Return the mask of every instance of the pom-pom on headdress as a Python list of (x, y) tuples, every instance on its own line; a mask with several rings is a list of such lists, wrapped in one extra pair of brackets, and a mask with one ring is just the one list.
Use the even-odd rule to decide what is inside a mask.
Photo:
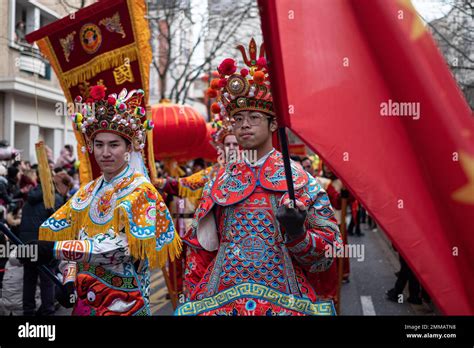
[(231, 58), (227, 58), (222, 61), (218, 68), (218, 75), (212, 80), (206, 93), (211, 98), (217, 98), (217, 101), (211, 105), (211, 111), (221, 117), (226, 113), (231, 117), (239, 111), (248, 110), (260, 111), (272, 116), (274, 116), (273, 102), (270, 87), (270, 83), (267, 68), (267, 62), (265, 57), (264, 44), (261, 45), (258, 58), (257, 55), (257, 46), (254, 39), (252, 38), (249, 45), (248, 56), (242, 44), (236, 47), (242, 54), (243, 60), (248, 68), (242, 68), (238, 73), (235, 60)]
[(148, 120), (142, 123), (141, 119), (146, 113), (145, 109), (141, 105), (145, 92), (141, 89), (128, 92), (125, 88), (118, 94), (110, 94), (106, 99), (105, 96), (106, 87), (102, 85), (92, 86), (90, 93), (90, 97), (84, 103), (81, 96), (75, 98), (76, 106), (80, 106), (82, 112), (78, 112), (71, 116), (76, 128), (85, 135), (88, 150), (92, 153), (93, 145), (93, 140), (96, 135), (101, 132), (110, 132), (122, 136), (130, 141), (135, 151), (140, 151), (145, 147), (146, 135), (146, 131), (150, 130), (154, 127), (152, 121)]

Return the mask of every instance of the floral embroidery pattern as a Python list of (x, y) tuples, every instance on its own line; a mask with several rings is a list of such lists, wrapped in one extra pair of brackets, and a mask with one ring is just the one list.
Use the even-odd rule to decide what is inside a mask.
[(122, 26), (120, 22), (120, 17), (118, 13), (118, 12), (111, 17), (107, 17), (103, 19), (99, 22), (99, 25), (104, 25), (109, 32), (114, 32), (118, 33), (122, 35), (122, 39), (126, 37), (126, 35)]
[(74, 48), (74, 36), (76, 33), (76, 31), (74, 31), (72, 32), (65, 37), (67, 38), (62, 38), (58, 41), (60, 41), (61, 48), (62, 47), (65, 58), (68, 63), (69, 61), (69, 57)]

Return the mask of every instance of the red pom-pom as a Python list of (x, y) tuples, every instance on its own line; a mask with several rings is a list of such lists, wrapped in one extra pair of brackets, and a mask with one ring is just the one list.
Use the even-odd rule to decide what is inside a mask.
[(253, 76), (253, 78), (254, 82), (258, 84), (262, 84), (264, 82), (265, 78), (265, 73), (261, 71), (256, 71)]
[(101, 85), (95, 85), (97, 86), (93, 86), (90, 90), (90, 96), (95, 100), (100, 100), (104, 98), (105, 96), (105, 86)]
[(76, 104), (77, 103), (81, 103), (82, 101), (82, 97), (80, 96), (76, 96), (75, 99)]
[(112, 97), (114, 96), (109, 96), (107, 100), (108, 104), (111, 105), (115, 105), (116, 101), (116, 98)]
[(244, 77), (245, 77), (249, 74), (249, 70), (245, 68), (243, 68), (242, 70), (241, 68), (240, 74)]
[(126, 107), (125, 103), (121, 102), (117, 107), (118, 111), (121, 113), (125, 112), (126, 108)]
[(94, 99), (90, 97), (89, 96), (86, 100), (86, 103), (93, 103), (94, 101)]
[(219, 80), (219, 88), (223, 88), (225, 87), (227, 83), (227, 79), (223, 78)]
[(220, 87), (219, 83), (219, 79), (213, 79), (212, 81), (211, 79), (210, 87), (213, 89), (219, 89)]
[(218, 103), (214, 103), (211, 105), (211, 109), (212, 113), (216, 114), (220, 113), (221, 109)]
[(217, 71), (213, 71), (211, 75), (213, 76), (211, 77), (219, 77), (220, 75), (221, 74)]
[(208, 88), (206, 92), (207, 96), (211, 98), (216, 98), (217, 96), (217, 91), (211, 88)]
[(265, 57), (261, 57), (256, 61), (258, 62), (256, 62), (259, 69), (261, 69), (265, 67), (266, 67), (267, 63), (266, 59)]
[(230, 58), (227, 58), (219, 65), (218, 70), (219, 72), (224, 75), (231, 75), (235, 72), (237, 68), (234, 59)]

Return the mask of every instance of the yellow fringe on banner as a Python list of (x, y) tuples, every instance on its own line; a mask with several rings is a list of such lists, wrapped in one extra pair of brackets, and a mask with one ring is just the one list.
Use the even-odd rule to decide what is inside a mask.
[(150, 33), (148, 21), (146, 18), (147, 14), (147, 6), (144, 0), (139, 1), (135, 0), (128, 0), (127, 3), (129, 10), (133, 32), (137, 49), (141, 75), (142, 87), (145, 92), (145, 102), (148, 106), (149, 92), (149, 72), (152, 59), (152, 53), (150, 43), (151, 34)]
[(51, 209), (55, 207), (55, 187), (52, 178), (52, 174), (49, 165), (46, 150), (44, 143), (41, 141), (35, 144), (38, 163), (38, 170), (42, 189), (43, 197), (44, 204), (46, 209)]
[(66, 96), (68, 100), (72, 101), (72, 98), (69, 94), (69, 88), (83, 81), (88, 80), (103, 71), (117, 67), (124, 64), (126, 57), (130, 63), (131, 62), (137, 60), (139, 55), (137, 51), (137, 47), (135, 43), (130, 44), (100, 55), (92, 59), (86, 63), (76, 67), (66, 72), (62, 71), (50, 43), (48, 38), (37, 41), (38, 46), (43, 54), (47, 57), (54, 69), (64, 91), (68, 93)]
[[(129, 0), (127, 2), (129, 10), (133, 33), (139, 54), (138, 58), (139, 62), (142, 87), (145, 92), (145, 103), (147, 106), (147, 113), (146, 118), (151, 121), (151, 111), (149, 105), (149, 77), (150, 67), (152, 60), (152, 52), (150, 44), (151, 33), (150, 33), (148, 21), (146, 18), (147, 14), (147, 5), (145, 1)], [(147, 135), (148, 146), (147, 147), (147, 158), (146, 158), (149, 170), (149, 175), (152, 182), (157, 176), (155, 162), (153, 143), (153, 131), (149, 131)]]
[(90, 79), (103, 71), (118, 67), (124, 63), (126, 58), (130, 62), (137, 60), (138, 54), (137, 49), (134, 43), (128, 45), (103, 54), (94, 58), (82, 65), (63, 73), (62, 79), (64, 80), (64, 84), (68, 87), (75, 86), (79, 83)]

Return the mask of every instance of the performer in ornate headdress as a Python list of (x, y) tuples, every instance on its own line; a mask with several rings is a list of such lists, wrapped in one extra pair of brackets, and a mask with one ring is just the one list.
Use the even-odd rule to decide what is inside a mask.
[(321, 301), (307, 279), (307, 274), (326, 270), (333, 262), (332, 254), (325, 253), (328, 248), (340, 249), (341, 243), (337, 223), (326, 193), (314, 178), (307, 173), (295, 162), (291, 162), (296, 199), (296, 208), (292, 208), (288, 196), (282, 155), (272, 147), (272, 134), (277, 128), (263, 45), (257, 59), (257, 48), (253, 38), (250, 43), (248, 58), (243, 46), (238, 46), (248, 67), (237, 72), (236, 62), (228, 57), (219, 66), (220, 79), (213, 87), (221, 91), (218, 113), (224, 109), (233, 121), (233, 130), (241, 147), (245, 150), (256, 152), (257, 161), (253, 163), (244, 157), (241, 161), (227, 163), (219, 172), (215, 178), (206, 184), (192, 227), (183, 238), (188, 246), (186, 282), (190, 291), (189, 300), (177, 309), (176, 314), (181, 315), (330, 315), (335, 313), (332, 301)]
[[(154, 182), (155, 187), (162, 192), (178, 197), (177, 204), (171, 203), (170, 208), (178, 230), (181, 236), (190, 227), (193, 215), (201, 198), (204, 187), (208, 181), (214, 179), (220, 169), (225, 163), (227, 158), (234, 158), (238, 157), (238, 144), (235, 136), (232, 131), (230, 120), (226, 115), (216, 115), (212, 124), (214, 131), (211, 135), (212, 138), (211, 145), (217, 149), (218, 155), (218, 161), (214, 164), (187, 177), (178, 178), (156, 179)], [(173, 304), (182, 292), (187, 290), (183, 288), (183, 280), (186, 251), (185, 245), (181, 257), (169, 265), (169, 287), (173, 293), (171, 295)]]
[[(83, 103), (82, 113), (78, 113), (73, 116), (77, 128), (84, 133), (88, 150), (93, 154), (102, 172), (101, 176), (83, 186), (70, 200), (40, 226), (39, 263), (47, 263), (53, 259), (64, 261), (64, 282), (71, 288), (74, 283), (78, 298), (74, 303), (73, 315), (150, 315), (149, 297), (150, 283), (149, 267), (164, 267), (168, 257), (172, 260), (180, 254), (181, 242), (175, 230), (168, 210), (161, 197), (148, 178), (142, 157), (147, 131), (153, 127), (147, 120), (142, 125), (141, 118), (146, 112), (140, 105), (144, 94), (143, 90), (123, 91), (118, 95), (112, 94), (105, 98), (105, 86), (97, 85), (90, 90), (91, 98)], [(75, 101), (80, 104), (83, 100), (79, 97)]]

